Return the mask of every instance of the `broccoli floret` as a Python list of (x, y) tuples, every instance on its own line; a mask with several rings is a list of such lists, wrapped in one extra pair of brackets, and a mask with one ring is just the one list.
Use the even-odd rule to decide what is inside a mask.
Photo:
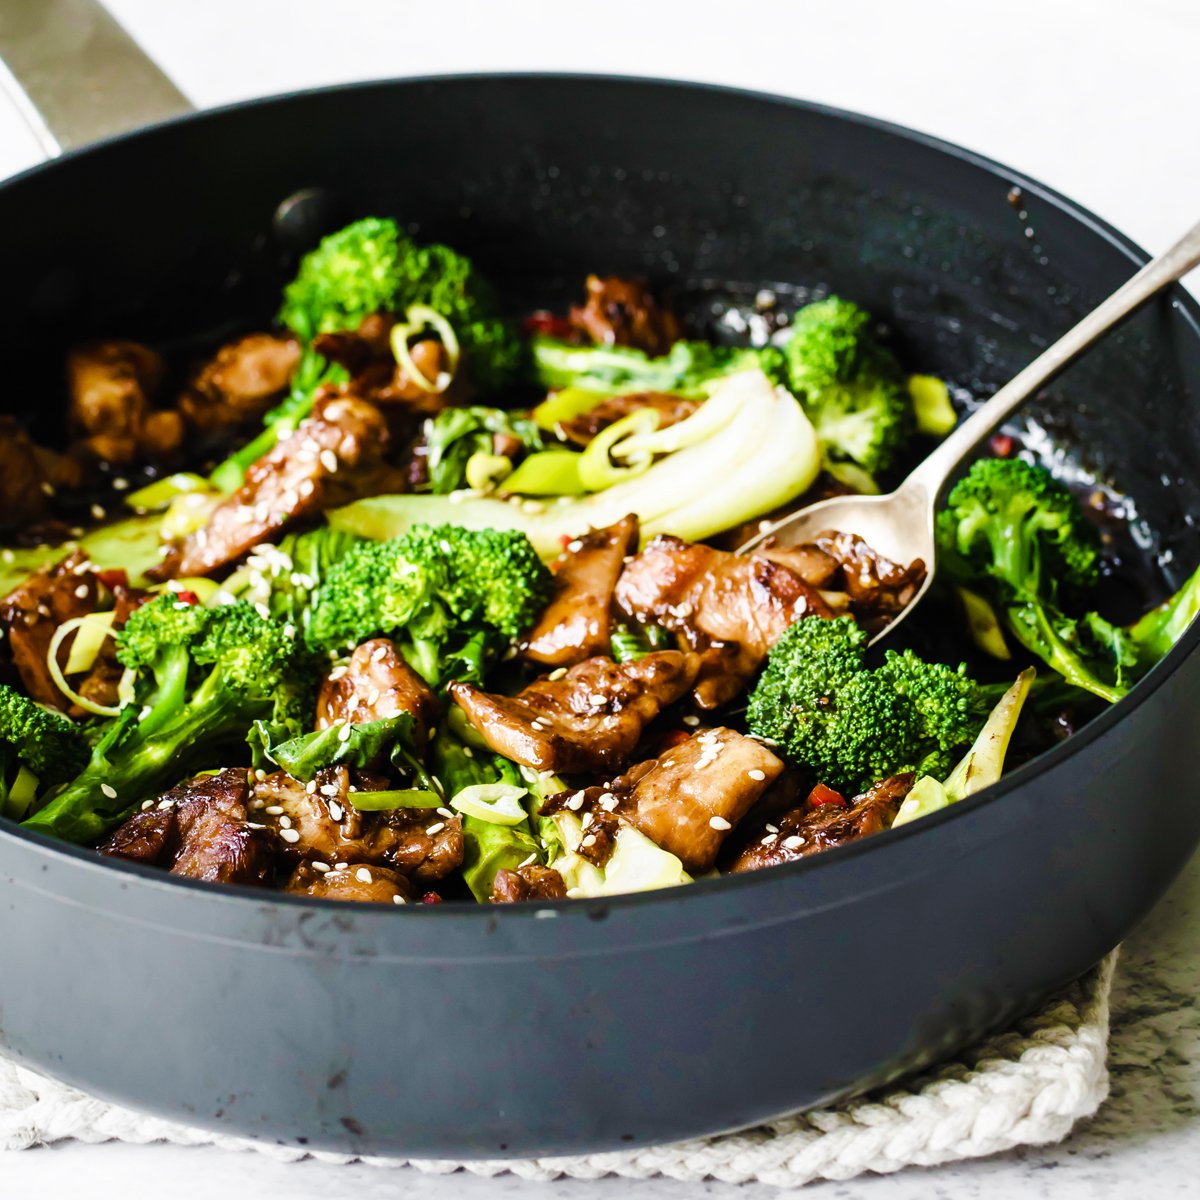
[(907, 447), (915, 431), (915, 420), (904, 374), (893, 355), (873, 338), (869, 315), (852, 302), (835, 296), (800, 308), (784, 347), (789, 385), (801, 401), (815, 429), (825, 455), (833, 461), (852, 461), (871, 474), (887, 470)]
[(684, 394), (702, 393), (706, 385), (719, 378), (746, 370), (761, 369), (776, 383), (783, 378), (783, 353), (774, 346), (759, 348), (717, 346), (706, 342), (681, 340), (675, 343), (665, 356), (653, 357), (635, 348), (606, 346), (581, 346), (544, 335), (533, 338), (532, 350), (538, 382), (549, 388), (574, 387), (599, 393), (657, 391)]
[(46, 787), (66, 782), (80, 771), (87, 761), (89, 752), (86, 740), (80, 729), (68, 719), (43, 707), (11, 687), (0, 684), (0, 814), (20, 819)]
[(509, 643), (532, 625), (552, 593), (552, 577), (523, 532), (418, 525), (394, 540), (356, 544), (332, 570), (319, 592), (309, 623), (309, 641), (321, 651), (346, 649), (378, 634), (399, 634), (398, 644), (413, 668), (435, 687), (456, 678), (480, 681), (488, 665)]
[(789, 759), (816, 780), (849, 793), (864, 790), (879, 780), (901, 772), (946, 773), (956, 751), (972, 741), (984, 717), (984, 703), (976, 684), (959, 668), (925, 662), (912, 653), (889, 653), (881, 667), (869, 670), (865, 661), (867, 637), (851, 618), (807, 618), (793, 624), (769, 653), (766, 668), (749, 701), (747, 721), (750, 732), (779, 744)]
[(57, 796), (24, 823), (29, 827), (75, 842), (93, 842), (142, 800), (150, 798), (193, 769), (217, 760), (232, 746), (245, 750), (246, 736), (257, 719), (298, 732), (310, 725), (318, 676), (314, 660), (290, 627), (263, 617), (246, 602), (211, 609), (182, 603), (168, 593), (138, 608), (117, 637), (119, 661), (135, 673), (133, 700), (105, 728), (86, 766)]

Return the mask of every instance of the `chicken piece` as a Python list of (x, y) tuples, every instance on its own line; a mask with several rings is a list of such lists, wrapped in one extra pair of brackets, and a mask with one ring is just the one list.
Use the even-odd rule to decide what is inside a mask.
[(568, 773), (612, 770), (623, 765), (638, 743), (645, 726), (690, 689), (698, 667), (696, 656), (678, 651), (660, 651), (621, 665), (605, 657), (592, 657), (572, 667), (560, 679), (541, 678), (513, 697), (489, 694), (468, 683), (454, 682), (449, 689), (452, 697), (493, 750), (518, 763), (536, 769)]
[(659, 846), (678, 857), (690, 873), (711, 870), (724, 839), (782, 772), (785, 764), (761, 743), (726, 727), (703, 730), (665, 753), (637, 778), (629, 792), (628, 820)]
[(803, 806), (791, 810), (776, 822), (766, 824), (755, 838), (737, 854), (729, 869), (733, 872), (747, 871), (791, 861), (872, 835), (890, 827), (902, 802), (915, 781), (915, 774), (908, 773), (885, 779), (851, 801), (848, 808), (836, 803)]
[(609, 397), (580, 415), (559, 424), (555, 429), (565, 440), (584, 447), (601, 431), (636, 410), (651, 408), (659, 413), (658, 429), (662, 430), (691, 416), (699, 407), (699, 401), (666, 393), (644, 392)]
[(854, 534), (829, 531), (816, 536), (815, 547), (840, 562), (842, 586), (849, 596), (851, 608), (857, 620), (872, 632), (887, 625), (894, 616), (907, 607), (924, 582), (926, 571), (925, 563), (918, 558), (905, 568), (878, 554), (860, 537)]
[(74, 489), (83, 483), (83, 471), (80, 462), (37, 445), (22, 426), (12, 417), (0, 416), (0, 528), (23, 528), (40, 520), (47, 515), (50, 497), (59, 489)]
[(161, 356), (143, 344), (127, 341), (102, 341), (75, 347), (68, 356), (69, 423), (86, 454), (115, 465), (127, 464), (143, 457), (168, 457), (180, 448), (185, 432), (182, 418), (175, 412), (151, 409), (151, 399), (162, 383), (165, 367)]
[(408, 880), (393, 869), (373, 865), (369, 867), (361, 865), (322, 870), (309, 863), (302, 863), (293, 873), (283, 889), (286, 892), (320, 899), (355, 902), (405, 904), (412, 898), (413, 892)]
[(6, 631), (12, 657), (26, 692), (35, 700), (66, 712), (70, 706), (67, 698), (60, 692), (51, 675), (47, 663), (50, 644), (56, 630), (63, 622), (93, 612), (97, 606), (98, 580), (84, 552), (76, 550), (56, 564), (36, 572), (0, 602), (0, 623)]
[(567, 895), (565, 882), (557, 870), (536, 864), (531, 864), (515, 870), (501, 869), (495, 877), (491, 898), (491, 903), (510, 903), (533, 900), (564, 899)]
[(522, 653), (530, 661), (552, 666), (569, 665), (597, 655), (607, 655), (610, 651), (610, 610), (613, 591), (627, 556), (637, 549), (638, 521), (636, 515), (631, 515), (604, 529), (590, 531), (570, 544), (556, 566), (554, 595), (538, 622), (523, 644)]
[(289, 863), (320, 861), (332, 866), (340, 863), (389, 865), (420, 882), (434, 882), (460, 866), (464, 848), (460, 817), (426, 809), (400, 809), (384, 813), (362, 812), (355, 808), (350, 773), (344, 766), (324, 769), (307, 785), (282, 771), (267, 776), (255, 784), (251, 807), (256, 819), (280, 830), (282, 857)]
[(708, 710), (728, 701), (742, 689), (771, 648), (793, 621), (811, 615), (826, 617), (832, 614), (818, 592), (790, 569), (759, 555), (741, 556), (664, 535), (656, 538), (624, 568), (613, 595), (619, 608), (640, 624), (655, 623), (683, 635), (695, 649), (705, 652), (694, 697), (697, 706)]
[(661, 305), (644, 283), (615, 276), (603, 277), (589, 275), (586, 280), (586, 303), (581, 306), (572, 306), (568, 315), (571, 325), (591, 339), (596, 345), (633, 347), (653, 356), (665, 354), (682, 335), (681, 325), (673, 313)]
[(323, 398), (316, 403), (312, 415), (248, 469), (244, 485), (217, 505), (204, 528), (190, 534), (154, 573), (159, 577), (205, 575), (234, 562), (255, 545), (281, 533), (298, 518), (314, 515), (326, 508), (345, 503), (379, 485), (386, 472), (382, 459), (387, 440), (387, 427), (376, 407), (350, 395)]
[(440, 715), (441, 706), (436, 695), (408, 664), (388, 639), (376, 638), (356, 647), (347, 664), (332, 669), (322, 685), (318, 696), (315, 727), (319, 730), (340, 722), (360, 724), (392, 717), (401, 712), (409, 712), (414, 717), (414, 733), (418, 748), (425, 746), (429, 727)]
[(257, 423), (287, 389), (300, 358), (300, 345), (295, 339), (262, 333), (252, 333), (225, 345), (195, 374), (179, 399), (179, 409), (191, 430), (208, 437), (226, 435)]
[(167, 867), (172, 873), (211, 882), (265, 885), (273, 878), (278, 839), (274, 831), (248, 819), (249, 786), (246, 768), (236, 768), (194, 778), (165, 793), (156, 806), (132, 815), (99, 846), (100, 854)]

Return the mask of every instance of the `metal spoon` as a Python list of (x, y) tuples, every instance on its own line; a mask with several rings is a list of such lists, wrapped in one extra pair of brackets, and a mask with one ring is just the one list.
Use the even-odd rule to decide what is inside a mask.
[(875, 551), (902, 565), (921, 558), (928, 569), (923, 585), (908, 606), (872, 639), (878, 641), (897, 626), (916, 606), (931, 586), (936, 566), (934, 519), (936, 504), (950, 476), (976, 445), (1056, 374), (1150, 298), (1200, 265), (1200, 227), (1198, 223), (1167, 251), (1152, 260), (964, 421), (890, 494), (837, 496), (808, 506), (767, 527), (739, 548), (738, 553), (749, 553), (771, 538), (777, 546), (790, 546), (812, 541), (818, 533), (829, 530), (859, 534)]

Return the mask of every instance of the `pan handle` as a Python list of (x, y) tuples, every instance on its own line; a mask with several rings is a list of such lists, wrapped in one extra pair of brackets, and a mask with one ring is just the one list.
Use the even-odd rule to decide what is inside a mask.
[(48, 159), (98, 139), (193, 110), (193, 106), (97, 0), (0, 0), (0, 92), (8, 93), (34, 133)]

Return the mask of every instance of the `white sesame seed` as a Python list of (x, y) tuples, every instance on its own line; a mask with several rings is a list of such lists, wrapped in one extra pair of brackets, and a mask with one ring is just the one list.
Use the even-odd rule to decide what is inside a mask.
[(392, 898), (393, 904), (400, 905), (406, 904), (405, 898), (399, 894), (394, 894)]
[(76, 588), (74, 593), (77, 598), (83, 599), (87, 597), (89, 593), (89, 587), (85, 584), (81, 584)]
[(451, 810), (440, 806), (436, 811), (441, 816), (448, 819), (453, 818), (454, 814)]
[(307, 782), (305, 789), (308, 794), (315, 794), (317, 789), (317, 783), (315, 779)]
[(313, 869), (323, 874), (330, 871), (331, 867), (328, 863), (321, 861), (313, 861), (311, 865)]
[(777, 834), (779, 830), (778, 826), (770, 823), (766, 823), (765, 827), (768, 832)]
[(771, 846), (778, 838), (778, 833), (769, 833), (761, 839), (761, 844), (764, 846)]
[(562, 678), (567, 674), (567, 667), (559, 667), (549, 673), (548, 678), (549, 681), (556, 681)]
[(566, 807), (573, 811), (578, 811), (583, 805), (585, 797), (584, 792), (580, 791), (569, 798), (566, 802)]
[(697, 715), (691, 714), (687, 714), (682, 717), (682, 723), (687, 726), (692, 727), (697, 727), (700, 723), (700, 719)]
[(766, 777), (765, 772), (759, 769), (753, 769), (747, 772), (750, 779), (757, 781), (763, 781)]
[(297, 843), (300, 839), (300, 833), (294, 829), (284, 828), (279, 831), (281, 838), (290, 844)]
[(596, 844), (597, 839), (595, 834), (588, 834), (581, 840), (580, 845), (581, 848), (589, 848)]
[(101, 791), (104, 796), (110, 799), (115, 799), (117, 796), (117, 792), (115, 788), (106, 783), (103, 783), (99, 786)]
[(112, 486), (114, 490), (121, 491), (127, 490), (129, 486), (129, 482), (126, 478), (119, 476), (112, 478)]
[(265, 805), (265, 801), (259, 798), (251, 799), (249, 806), (252, 810), (258, 811), (264, 809)]
[(288, 829), (292, 827), (292, 819), (286, 815), (278, 817), (278, 823), (281, 829)]
[(329, 473), (335, 473), (338, 469), (339, 463), (336, 455), (331, 449), (325, 449), (320, 452), (319, 458), (322, 465)]
[(589, 812), (584, 814), (581, 824), (581, 827), (586, 830), (594, 823), (594, 814)]
[(267, 826), (258, 822), (247, 821), (246, 824), (247, 828), (254, 830), (262, 830), (267, 828)]
[(148, 800), (143, 802), (141, 806), (141, 811), (147, 811), (153, 806), (154, 802), (153, 800)]
[(340, 790), (336, 784), (326, 784), (320, 786), (318, 790), (323, 796), (330, 797), (336, 796)]
[(709, 819), (709, 826), (713, 829), (719, 831), (729, 831), (732, 827), (728, 820), (720, 816), (715, 815)]
[(280, 816), (285, 812), (281, 805), (270, 805), (265, 808), (265, 812), (269, 815), (276, 816)]
[(330, 802), (327, 807), (331, 818), (336, 822), (340, 822), (344, 815), (344, 810), (342, 806), (335, 802)]
[(593, 693), (590, 698), (592, 704), (599, 707), (604, 707), (607, 703), (607, 697), (601, 693)]
[(105, 508), (99, 504), (96, 503), (91, 505), (90, 512), (94, 519), (99, 520), (103, 520), (107, 516), (107, 512)]
[(339, 871), (343, 871), (348, 870), (348, 863), (344, 861), (334, 863), (334, 869)]
[(157, 807), (158, 811), (164, 811), (174, 807), (174, 801), (167, 799), (163, 799), (158, 802)]
[(805, 844), (805, 839), (796, 835), (792, 835), (784, 839), (782, 845), (787, 849), (792, 850), (796, 849)]
[(369, 707), (373, 707), (380, 699), (380, 689), (372, 689), (367, 696), (366, 702)]
[(444, 830), (446, 826), (444, 822), (437, 822), (427, 827), (425, 832), (429, 835), (434, 835)]
[(51, 497), (55, 495), (56, 490), (53, 484), (48, 481), (42, 481), (40, 485), (42, 492), (46, 495)]
[(340, 728), (337, 735), (337, 739), (341, 742), (345, 742), (349, 740), (352, 734), (352, 725), (346, 724)]
[(373, 882), (373, 878), (370, 871), (365, 867), (359, 867), (355, 872), (355, 878), (360, 882), (369, 884)]

